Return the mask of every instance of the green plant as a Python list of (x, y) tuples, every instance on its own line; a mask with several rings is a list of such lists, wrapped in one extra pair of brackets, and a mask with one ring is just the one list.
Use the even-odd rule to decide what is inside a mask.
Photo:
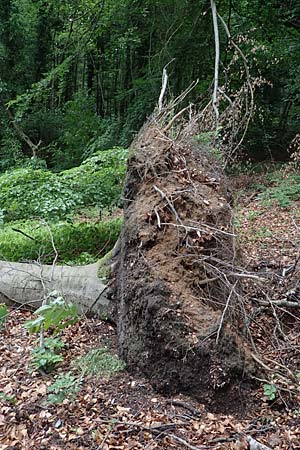
[(71, 264), (83, 264), (95, 262), (113, 247), (119, 236), (122, 224), (122, 219), (111, 219), (104, 222), (81, 222), (75, 223), (71, 221), (52, 224), (48, 225), (39, 221), (23, 221), (13, 222), (0, 229), (0, 258), (11, 261), (34, 260), (38, 259), (46, 264), (52, 262), (55, 255), (53, 248), (51, 236), (53, 237), (58, 254), (58, 263)]
[(48, 388), (48, 402), (56, 404), (62, 403), (66, 399), (72, 400), (75, 398), (81, 387), (82, 379), (78, 379), (70, 372), (64, 373), (66, 374), (59, 375), (55, 377), (55, 382), (51, 384)]
[(270, 401), (274, 400), (276, 398), (277, 390), (276, 386), (273, 384), (265, 384), (263, 385), (264, 393), (265, 397)]
[(75, 360), (73, 364), (74, 368), (81, 372), (83, 376), (88, 375), (109, 378), (115, 374), (125, 369), (125, 363), (116, 356), (110, 353), (108, 348), (97, 348), (92, 350), (91, 350), (85, 355)]
[(35, 369), (40, 370), (46, 373), (52, 372), (55, 368), (57, 364), (63, 361), (63, 356), (57, 353), (53, 350), (47, 348), (46, 344), (41, 347), (37, 347), (32, 350), (32, 356), (30, 364), (30, 371)]
[(283, 208), (287, 208), (291, 206), (292, 202), (300, 199), (300, 175), (296, 174), (285, 176), (281, 173), (274, 174), (270, 180), (273, 184), (273, 186), (265, 189), (259, 196), (262, 201), (267, 204), (276, 204)]
[(7, 305), (4, 304), (0, 304), (0, 328), (4, 325), (8, 315), (8, 310)]
[(13, 170), (0, 175), (0, 208), (3, 212), (5, 222), (35, 217), (39, 217), (49, 220), (57, 220), (76, 211), (80, 208), (90, 206), (97, 206), (100, 211), (106, 208), (112, 208), (119, 203), (126, 169), (127, 150), (119, 147), (104, 151), (99, 151), (79, 166), (59, 173), (53, 173), (47, 170), (28, 167)]
[(37, 369), (42, 371), (48, 373), (54, 370), (57, 364), (63, 361), (63, 356), (59, 352), (65, 345), (63, 341), (57, 337), (55, 338), (45, 338), (42, 346), (37, 347), (32, 350), (32, 357), (30, 365), (30, 369)]
[(14, 395), (9, 396), (2, 391), (0, 391), (0, 401), (7, 402), (8, 402), (14, 405), (16, 404), (16, 399)]
[[(70, 325), (74, 324), (78, 319), (78, 312), (76, 306), (70, 303), (65, 302), (65, 301), (62, 297), (58, 296), (47, 304), (43, 305), (35, 311), (35, 315), (38, 315), (38, 317), (34, 319), (27, 321), (23, 326), (28, 330), (30, 334), (37, 333), (42, 329), (45, 331), (49, 330), (49, 327), (53, 329), (54, 334), (57, 334), (60, 330), (65, 328)], [(49, 295), (57, 295), (57, 293), (52, 293)], [(52, 349), (54, 340), (52, 342)]]

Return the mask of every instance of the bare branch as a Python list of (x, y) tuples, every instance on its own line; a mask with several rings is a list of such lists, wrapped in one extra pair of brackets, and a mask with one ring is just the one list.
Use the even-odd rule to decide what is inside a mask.
[(217, 16), (218, 18), (217, 11), (215, 1), (211, 0), (211, 6), (213, 21), (214, 30), (215, 46), (215, 58), (214, 81), (214, 88), (212, 98), (212, 103), (216, 118), (216, 130), (218, 127), (219, 116), (218, 103), (218, 95), (219, 73), (220, 50), (219, 34), (218, 23)]
[(163, 106), (163, 100), (167, 86), (168, 80), (168, 76), (166, 68), (163, 69), (162, 82), (162, 86), (159, 98), (158, 104), (159, 112), (162, 110)]

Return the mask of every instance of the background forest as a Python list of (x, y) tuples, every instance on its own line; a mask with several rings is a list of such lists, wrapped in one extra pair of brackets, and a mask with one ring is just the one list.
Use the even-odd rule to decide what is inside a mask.
[[(126, 149), (134, 136), (157, 105), (163, 69), (167, 64), (169, 79), (167, 98), (176, 97), (194, 81), (198, 83), (185, 100), (201, 111), (210, 101), (213, 89), (215, 46), (210, 4), (207, 0), (60, 0), (2, 0), (0, 15), (0, 220), (3, 226), (0, 248), (1, 259), (18, 260), (40, 258), (45, 262), (51, 261), (52, 255), (47, 225), (40, 222), (41, 218), (53, 223), (51, 229), (59, 248), (60, 262), (91, 263), (102, 255), (103, 242), (110, 242), (104, 246), (104, 253), (113, 245), (120, 229), (120, 219), (100, 226), (98, 220), (104, 210), (118, 206), (125, 171)], [(220, 66), (219, 85), (224, 93), (219, 106), (221, 114), (226, 108), (226, 101), (232, 102), (240, 110), (249, 108), (246, 90), (252, 89), (254, 93), (254, 106), (246, 135), (238, 155), (244, 160), (287, 160), (291, 151), (296, 151), (300, 104), (300, 77), (298, 69), (300, 62), (300, 4), (296, 1), (225, 0), (216, 5), (231, 33), (231, 40), (220, 23)], [(223, 123), (213, 144), (230, 150), (230, 140), (239, 141), (246, 126), (238, 114), (225, 119), (225, 123), (230, 123), (230, 131)], [(211, 136), (209, 126), (199, 141), (206, 145)], [(235, 46), (239, 46), (247, 60), (248, 71)], [(12, 249), (11, 240), (17, 243)]]
[[(135, 0), (2, 0), (0, 15), (0, 84), (1, 102), (0, 121), (1, 171), (22, 165), (47, 168), (56, 172), (76, 166), (96, 152), (118, 146), (127, 147), (134, 135), (155, 107), (159, 94), (163, 67), (171, 61), (168, 67), (170, 95), (178, 95), (194, 80), (199, 79), (199, 83), (187, 99), (200, 107), (206, 105), (212, 91), (214, 67), (214, 39), (209, 0), (146, 0), (142, 2)], [(289, 145), (298, 131), (300, 79), (298, 67), (300, 62), (300, 5), (296, 0), (238, 1), (224, 0), (217, 5), (219, 14), (224, 18), (234, 39), (246, 56), (251, 78), (262, 80), (255, 92), (255, 115), (244, 142), (245, 153), (255, 159), (270, 159), (283, 160), (287, 158)], [(241, 59), (237, 58), (224, 30), (220, 26), (221, 53), (220, 85), (224, 87), (228, 96), (239, 90), (245, 81)]]

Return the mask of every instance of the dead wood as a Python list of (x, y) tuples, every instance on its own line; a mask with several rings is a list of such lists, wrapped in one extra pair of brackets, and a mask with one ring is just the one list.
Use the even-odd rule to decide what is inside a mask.
[(31, 309), (35, 309), (41, 305), (45, 296), (55, 290), (66, 299), (65, 300), (76, 304), (83, 313), (87, 313), (96, 314), (102, 316), (107, 316), (109, 303), (105, 286), (98, 277), (98, 264), (72, 267), (68, 266), (50, 266), (35, 264), (16, 263), (0, 261), (0, 303), (5, 303), (11, 305), (18, 304)]
[(117, 323), (120, 352), (130, 368), (141, 370), (151, 378), (155, 386), (166, 393), (181, 391), (209, 400), (225, 392), (233, 392), (235, 381), (254, 368), (246, 345), (238, 332), (241, 320), (239, 297), (240, 274), (236, 268), (239, 257), (233, 225), (233, 215), (230, 205), (231, 198), (226, 181), (215, 159), (202, 148), (196, 145), (183, 131), (176, 140), (164, 132), (165, 126), (152, 119), (143, 129), (131, 148), (132, 155), (129, 161), (125, 190), (124, 222), (120, 242), (120, 249), (114, 269), (114, 281), (113, 296), (114, 316)]

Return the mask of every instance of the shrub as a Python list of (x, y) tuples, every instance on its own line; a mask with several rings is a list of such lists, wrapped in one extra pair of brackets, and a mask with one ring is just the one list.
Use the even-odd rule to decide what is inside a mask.
[(81, 203), (80, 195), (70, 189), (70, 187), (65, 185), (56, 174), (40, 169), (37, 170), (29, 167), (11, 171), (4, 174), (0, 177), (0, 190), (1, 194), (0, 207), (4, 212), (4, 217), (5, 221), (10, 221), (35, 217), (42, 217), (48, 219), (55, 219), (61, 217)]
[(100, 210), (116, 205), (119, 201), (126, 168), (127, 151), (121, 148), (117, 148), (99, 152), (94, 156), (88, 159), (80, 166), (57, 174), (46, 170), (29, 167), (18, 169), (0, 175), (0, 208), (3, 212), (5, 222), (23, 219), (40, 217), (49, 220), (56, 220), (62, 218), (81, 207), (97, 205)]
[(107, 253), (114, 245), (117, 240), (120, 233), (122, 222), (121, 218), (104, 222), (88, 223), (84, 222), (78, 223), (67, 222), (52, 224), (48, 226), (37, 221), (31, 221), (17, 222), (5, 225), (0, 230), (0, 259), (12, 261), (25, 261), (38, 259), (44, 263), (51, 263), (55, 255), (52, 244), (51, 233), (58, 253), (58, 263), (77, 264), (84, 264), (96, 261)]

